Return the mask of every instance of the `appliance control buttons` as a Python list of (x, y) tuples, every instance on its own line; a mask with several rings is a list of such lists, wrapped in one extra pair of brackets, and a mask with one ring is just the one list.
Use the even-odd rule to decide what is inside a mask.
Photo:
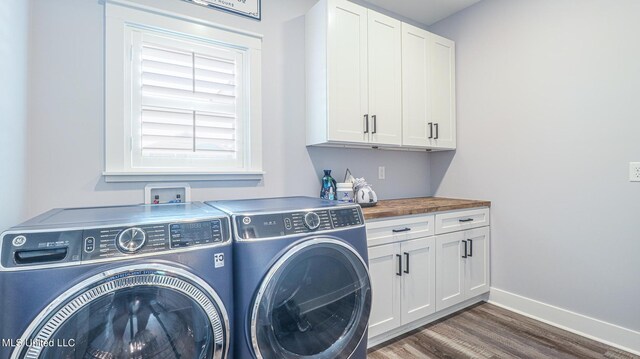
[(118, 249), (125, 253), (134, 253), (141, 249), (144, 245), (146, 241), (146, 234), (141, 228), (133, 227), (124, 230), (117, 236), (116, 245)]
[(320, 225), (321, 221), (319, 215), (314, 212), (309, 212), (305, 214), (304, 219), (304, 224), (308, 229), (313, 230), (317, 229)]
[(12, 241), (13, 246), (18, 247), (19, 247), (25, 244), (27, 239), (26, 238), (25, 236), (21, 235), (14, 237)]
[(249, 217), (244, 217), (242, 220), (242, 221), (245, 225), (249, 225), (251, 222), (251, 218)]
[(95, 238), (93, 237), (87, 237), (86, 239), (85, 237), (84, 248), (85, 252), (90, 253), (91, 251), (92, 253), (95, 248)]
[(285, 218), (284, 221), (285, 228), (288, 230), (291, 230), (292, 228), (292, 223), (290, 218)]

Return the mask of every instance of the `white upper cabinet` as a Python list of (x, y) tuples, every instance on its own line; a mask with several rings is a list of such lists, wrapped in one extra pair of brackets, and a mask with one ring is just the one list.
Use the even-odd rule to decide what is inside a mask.
[(431, 117), (429, 122), (433, 125), (433, 136), (430, 147), (440, 149), (456, 149), (456, 124), (455, 79), (455, 45), (453, 41), (434, 34), (430, 34), (432, 39), (431, 46), (430, 85), (430, 97)]
[(401, 145), (402, 115), (401, 103), (402, 99), (401, 68), (401, 22), (385, 15), (369, 10), (368, 15), (368, 24), (369, 104), (371, 143), (386, 145)]
[(368, 20), (367, 9), (347, 1), (337, 3), (329, 9), (331, 25), (328, 29), (328, 43), (329, 49), (328, 78), (323, 81), (328, 81), (328, 118), (327, 116), (328, 138), (332, 141), (339, 141), (361, 143), (369, 142), (369, 136), (365, 130), (364, 117), (368, 110), (368, 68), (367, 57), (368, 49), (367, 24)]
[(306, 14), (306, 95), (307, 145), (349, 146), (441, 150), (456, 149), (455, 105), (455, 49), (454, 42), (345, 0), (321, 0)]
[(410, 25), (402, 23), (402, 63), (403, 73), (402, 77), (403, 97), (403, 145), (410, 146), (427, 147), (431, 145), (430, 140), (431, 135), (428, 124), (431, 120), (429, 90), (430, 92), (429, 79), (430, 74), (429, 65), (429, 59), (431, 39), (430, 34), (426, 31)]
[(455, 88), (455, 47), (454, 42), (413, 26), (402, 23), (402, 76), (403, 100), (402, 104), (403, 122), (403, 145), (407, 146), (437, 149), (455, 149), (456, 145)]
[(306, 69), (307, 145), (329, 145), (400, 146), (402, 141), (401, 34), (401, 22), (345, 0), (322, 0), (306, 14)]

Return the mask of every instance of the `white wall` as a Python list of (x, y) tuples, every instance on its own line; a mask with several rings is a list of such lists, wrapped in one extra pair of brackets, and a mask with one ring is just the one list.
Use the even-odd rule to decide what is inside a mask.
[(0, 231), (23, 220), (27, 212), (26, 207), (26, 175), (27, 91), (27, 63), (29, 24), (29, 2), (22, 0), (2, 0), (0, 4), (0, 174), (0, 196), (3, 204), (0, 208)]
[(457, 55), (458, 149), (456, 154), (440, 153), (431, 155), (432, 188), (436, 194), (492, 200), (492, 283), (494, 287), (634, 330), (640, 329), (640, 183), (628, 183), (628, 161), (640, 161), (640, 2), (633, 0), (539, 0), (533, 1), (485, 0), (433, 26), (431, 30), (456, 41)]
[[(55, 207), (139, 203), (143, 201), (143, 184), (108, 184), (102, 180), (104, 144), (103, 139), (104, 114), (103, 85), (103, 6), (96, 0), (32, 0), (34, 5), (32, 15), (31, 96), (29, 172), (30, 178), (30, 215)], [(290, 195), (318, 195), (322, 166), (332, 168), (338, 180), (348, 166), (355, 175), (364, 176), (372, 182), (382, 198), (429, 195), (428, 154), (337, 149), (307, 149), (305, 145), (304, 124), (304, 15), (316, 0), (263, 0), (263, 21), (259, 22), (175, 0), (135, 0), (140, 3), (197, 17), (264, 35), (263, 50), (263, 139), (265, 179), (262, 184), (247, 187), (231, 183), (192, 183), (194, 200), (263, 197)], [(377, 181), (377, 166), (387, 164), (387, 181)]]

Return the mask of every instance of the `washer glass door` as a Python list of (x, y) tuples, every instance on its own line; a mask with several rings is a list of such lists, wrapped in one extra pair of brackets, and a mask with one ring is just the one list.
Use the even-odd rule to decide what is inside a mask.
[(101, 279), (95, 281), (80, 291), (72, 290), (68, 298), (48, 312), (43, 312), (30, 328), (32, 333), (26, 333), (26, 345), (15, 350), (19, 358), (110, 358), (162, 359), (177, 358), (224, 358), (226, 350), (225, 341), (229, 339), (224, 329), (229, 326), (225, 322), (226, 313), (216, 302), (217, 296), (209, 286), (203, 287), (194, 282), (197, 277), (185, 278), (191, 274), (178, 275), (172, 270), (143, 269), (135, 270), (128, 269), (100, 275)]
[(259, 358), (306, 358), (321, 359), (348, 358), (357, 347), (366, 332), (371, 307), (371, 287), (367, 268), (362, 258), (349, 246), (340, 241), (328, 238), (317, 238), (302, 243), (292, 248), (275, 264), (267, 275), (256, 297), (252, 315), (252, 338), (255, 355)]

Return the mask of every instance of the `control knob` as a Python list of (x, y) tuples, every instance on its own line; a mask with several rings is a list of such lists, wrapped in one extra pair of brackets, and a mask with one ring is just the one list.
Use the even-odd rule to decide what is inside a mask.
[(320, 218), (318, 214), (314, 212), (309, 212), (305, 214), (304, 219), (304, 225), (310, 230), (316, 230), (320, 225)]
[(133, 227), (123, 230), (117, 237), (116, 244), (119, 250), (125, 253), (135, 253), (143, 247), (146, 242), (146, 234), (141, 228)]

